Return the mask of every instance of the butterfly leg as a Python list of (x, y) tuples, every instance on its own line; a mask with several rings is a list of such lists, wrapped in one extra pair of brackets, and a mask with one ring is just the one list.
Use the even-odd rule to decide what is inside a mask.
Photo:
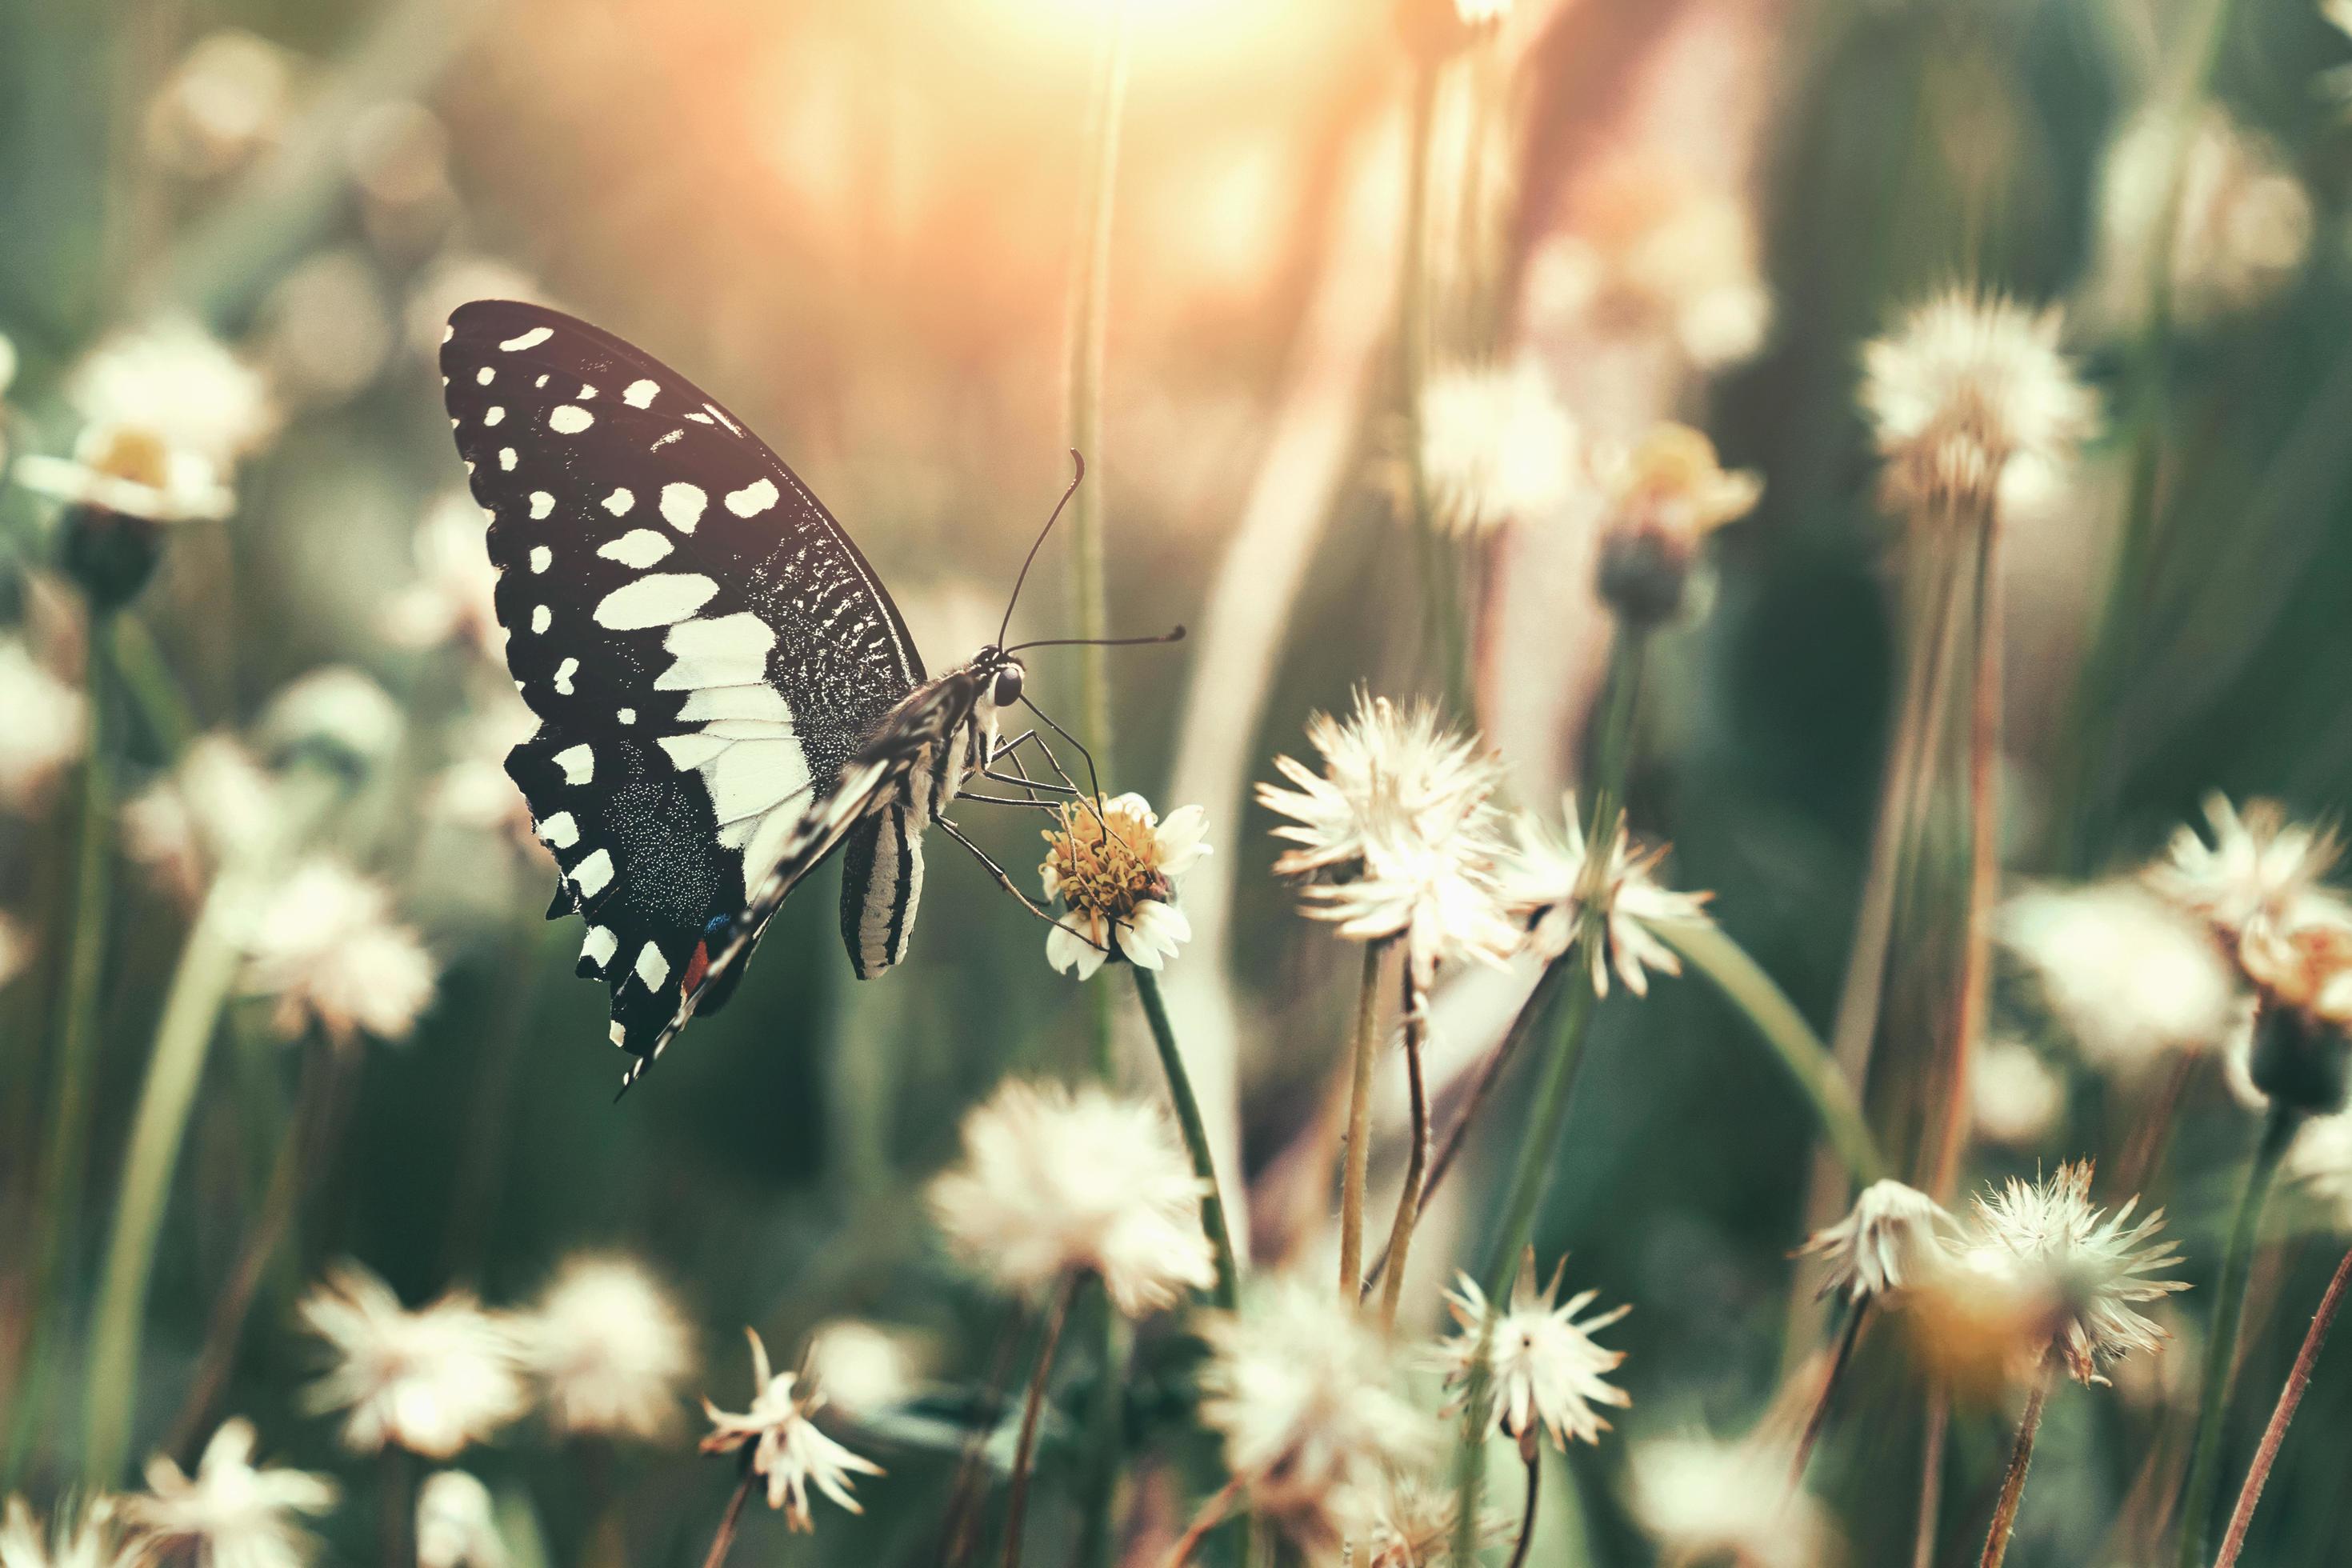
[[(998, 864), (946, 817), (934, 817), (935, 823), (971, 854), (1003, 889), (1013, 897), (1030, 912), (1047, 924), (1059, 927), (1065, 923), (1025, 896)], [(1100, 949), (1100, 944), (1074, 931), (1080, 940)]]
[(1017, 754), (1017, 747), (1034, 742), (1051, 762), (1051, 752), (1045, 751), (1044, 742), (1033, 727), (1013, 741), (998, 748), (992, 760), (1010, 763), (1016, 777), (995, 772), (992, 766), (983, 766), (978, 770), (981, 775), (994, 782), (1053, 795), (1077, 795), (1080, 792), (1071, 784), (1057, 784), (1031, 778)]

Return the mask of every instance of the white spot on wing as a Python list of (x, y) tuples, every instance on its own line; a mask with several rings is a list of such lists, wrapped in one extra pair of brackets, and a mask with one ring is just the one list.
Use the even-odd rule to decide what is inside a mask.
[(529, 331), (514, 338), (502, 341), (499, 345), (502, 351), (513, 352), (535, 347), (552, 337), (551, 328), (542, 326)]
[(625, 488), (618, 488), (603, 500), (602, 506), (614, 517), (625, 517), (634, 507), (635, 500), (633, 493)]
[(676, 690), (751, 684), (764, 679), (768, 656), (775, 642), (775, 632), (754, 614), (740, 612), (714, 618), (686, 621), (673, 626), (666, 636), (665, 647), (677, 661), (655, 681), (656, 690)]
[(562, 770), (566, 784), (577, 785), (592, 782), (593, 775), (593, 754), (591, 747), (583, 742), (554, 754), (551, 760)]
[(544, 635), (548, 630), (551, 623), (551, 612), (550, 606), (543, 604), (533, 607), (530, 629), (534, 635)]
[(551, 548), (543, 545), (533, 547), (530, 553), (530, 570), (536, 574), (547, 572), (551, 563)]
[(669, 965), (653, 942), (646, 942), (635, 961), (634, 968), (636, 974), (649, 991), (657, 991), (668, 976)]
[(617, 934), (608, 927), (595, 926), (588, 930), (582, 950), (582, 956), (601, 971), (608, 965), (617, 951)]
[(623, 401), (632, 407), (642, 409), (649, 407), (659, 390), (657, 384), (649, 379), (638, 379), (624, 390)]
[(597, 554), (632, 568), (641, 570), (655, 564), (671, 552), (673, 547), (668, 538), (658, 531), (640, 527), (598, 547)]
[(691, 616), (717, 595), (717, 584), (709, 576), (695, 573), (652, 574), (636, 579), (605, 595), (593, 612), (596, 623), (610, 629), (627, 630), (675, 624)]
[(593, 898), (613, 880), (614, 869), (611, 856), (606, 849), (599, 848), (580, 862), (569, 875), (583, 897)]
[(593, 399), (597, 395), (597, 389), (592, 384), (583, 384), (578, 395), (579, 399), (583, 401)]
[(584, 409), (569, 403), (555, 407), (549, 416), (549, 426), (559, 434), (577, 434), (590, 427), (593, 422), (593, 416)]
[(479, 369), (476, 377), (478, 384), (487, 386), (494, 381), (496, 373), (493, 367), (486, 365)]
[(575, 818), (568, 812), (559, 812), (548, 817), (538, 825), (538, 836), (551, 847), (558, 849), (569, 848), (577, 843), (579, 836)]
[(703, 405), (708, 412), (731, 432), (740, 434), (740, 427), (722, 411), (714, 405), (707, 403)]
[(635, 725), (637, 716), (635, 709), (624, 707), (618, 710), (616, 716), (619, 723), (625, 726)]
[(504, 406), (492, 406), (485, 413), (484, 423), (486, 426), (496, 426), (501, 423), (505, 416)]
[(671, 482), (664, 486), (660, 495), (659, 509), (664, 519), (683, 532), (692, 534), (707, 507), (708, 496), (698, 486), (682, 482)]
[(534, 520), (542, 520), (551, 515), (555, 501), (551, 492), (537, 490), (530, 494), (530, 516)]
[(560, 694), (569, 696), (573, 694), (573, 679), (580, 667), (580, 661), (575, 658), (568, 657), (562, 661), (553, 679), (553, 685)]
[(775, 505), (780, 496), (775, 485), (769, 479), (762, 478), (751, 485), (727, 494), (723, 501), (730, 511), (740, 517), (748, 519)]
[(499, 458), (499, 468), (504, 471), (510, 471), (516, 467), (517, 454), (513, 447), (500, 448)]
[(660, 737), (659, 743), (676, 768), (682, 772), (700, 766), (726, 749), (727, 742), (717, 738), (698, 733), (686, 735)]

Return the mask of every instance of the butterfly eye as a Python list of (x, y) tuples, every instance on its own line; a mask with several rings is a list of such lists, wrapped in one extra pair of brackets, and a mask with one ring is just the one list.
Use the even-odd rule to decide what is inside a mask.
[(1023, 690), (1024, 668), (1018, 664), (1006, 664), (995, 673), (991, 700), (999, 708), (1008, 708), (1019, 701)]

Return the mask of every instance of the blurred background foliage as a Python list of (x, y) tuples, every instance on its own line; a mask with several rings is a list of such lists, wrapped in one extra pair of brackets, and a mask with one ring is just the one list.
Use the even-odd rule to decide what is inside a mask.
[[(780, 1346), (843, 1314), (918, 1330), (944, 1379), (977, 1382), (1005, 1315), (949, 1268), (921, 1224), (918, 1185), (950, 1154), (956, 1117), (1009, 1069), (1075, 1070), (1087, 1049), (1080, 996), (1039, 961), (1039, 931), (971, 867), (938, 851), (912, 962), (879, 984), (854, 987), (835, 948), (830, 888), (790, 906), (738, 999), (616, 1108), (599, 988), (571, 981), (571, 927), (541, 924), (545, 858), (420, 808), (494, 679), (466, 648), (400, 648), (382, 635), (386, 601), (417, 575), (417, 524), (462, 479), (444, 431), (432, 355), (450, 306), (482, 294), (544, 297), (646, 345), (729, 401), (829, 501), (891, 584), (935, 669), (986, 638), (1024, 541), (1062, 483), (1065, 311), (1082, 121), (1099, 18), (1094, 0), (0, 0), (0, 327), (18, 351), (11, 447), (68, 450), (67, 374), (105, 331), (163, 309), (187, 311), (270, 373), (286, 424), (240, 470), (232, 520), (183, 524), (134, 616), (197, 727), (243, 729), (289, 680), (325, 662), (364, 667), (404, 713), (403, 745), (356, 784), (325, 837), (394, 887), (442, 967), (439, 998), (404, 1044), (366, 1047), (346, 1140), (305, 1198), (298, 1253), (272, 1271), (222, 1408), (252, 1413), (275, 1453), (335, 1469), (329, 1426), (290, 1404), (314, 1348), (289, 1330), (291, 1298), (325, 1259), (360, 1257), (413, 1301), (460, 1279), (514, 1302), (583, 1246), (637, 1251), (691, 1304), (721, 1404), (740, 1392), (745, 1321)], [(1900, 307), (1954, 279), (2071, 306), (2069, 344), (2122, 413), (2137, 337), (2095, 305), (2102, 158), (2196, 33), (2197, 0), (1574, 0), (1549, 10), (1513, 63), (1510, 273), (1565, 224), (1579, 177), (1637, 142), (1752, 202), (1772, 326), (1746, 363), (1679, 382), (1664, 401), (1767, 481), (1762, 509), (1722, 539), (1711, 607), (1666, 639), (1633, 800), (1638, 823), (1675, 843), (1675, 868), (1824, 1029), (1842, 974), (1892, 701), (1891, 543), (1853, 395), (1859, 345)], [(2028, 875), (2084, 875), (2145, 857), (2210, 787), (2340, 818), (2352, 784), (2352, 296), (2343, 224), (2352, 133), (2325, 79), (2352, 47), (2306, 0), (2228, 5), (2212, 89), (2309, 193), (2308, 262), (2258, 304), (2168, 340), (2167, 526), (2112, 706), (2073, 712), (2074, 669), (2100, 605), (2131, 423), (2120, 417), (2078, 487), (2013, 531), (2009, 863)], [(1385, 5), (1169, 0), (1138, 5), (1112, 276), (1105, 441), (1087, 459), (1107, 497), (1115, 630), (1195, 620), (1265, 450), (1318, 278), (1348, 267), (1347, 179), (1367, 130), (1397, 114), (1405, 68)], [(1736, 1015), (1695, 982), (1604, 1008), (1538, 1248), (1639, 1309), (1618, 1331), (1637, 1431), (1743, 1426), (1776, 1381), (1814, 1126)], [(1253, 757), (1295, 751), (1308, 710), (1423, 683), (1416, 556), (1391, 506), (1392, 368), (1383, 360), (1247, 742)], [(1308, 1123), (1339, 1055), (1356, 959), (1293, 915), (1259, 812), (1211, 802), (1216, 853), (1238, 866), (1228, 946), (1182, 962), (1230, 965), (1245, 1019), (1242, 1147), (1259, 1171)], [(244, 1004), (210, 1063), (157, 1268), (136, 1429), (141, 1452), (163, 1441), (293, 1089), (261, 1005)], [(84, 1215), (104, 1215), (185, 910), (125, 864), (103, 1000)], [(2132, 1392), (2054, 1414), (2021, 1562), (2132, 1561), (2107, 1535), (2168, 1414)], [(0, 822), (0, 900), (45, 938), (1, 1001), (13, 1226), (24, 1219), (71, 808)], [(2263, 1562), (2319, 1563), (2352, 1551), (2337, 1468), (2352, 1374), (2327, 1364), (2256, 1541)], [(801, 1541), (755, 1521), (746, 1552), (773, 1562), (920, 1562), (950, 1461), (886, 1442), (869, 1512)], [(2247, 1140), (2245, 1115), (2201, 1081), (2170, 1160), (2147, 1174), (2205, 1278), (2227, 1198), (2202, 1176)], [(688, 1561), (726, 1495), (719, 1466), (630, 1455), (627, 1560)], [(1166, 788), (1189, 651), (1117, 656), (1118, 787)], [(515, 1442), (468, 1462), (537, 1511), (551, 1561), (583, 1560), (601, 1481), (555, 1451)], [(2069, 1118), (1974, 1160), (1979, 1175), (2122, 1151), (2145, 1101), (2069, 1069)], [(58, 619), (47, 501), (2, 490), (7, 617), (38, 637)], [(1908, 1506), (1879, 1508), (1858, 1418), (1828, 1452), (1859, 1563), (1907, 1551)], [(1579, 581), (1504, 657), (1593, 669), (1592, 604)], [(2266, 1258), (2259, 1290), (2286, 1323), (2331, 1259), (2314, 1213)], [(1648, 1560), (1614, 1505), (1610, 1447), (1577, 1459), (1595, 1563)], [(1580, 739), (1574, 713), (1512, 759), (1533, 801), (1557, 784)], [(121, 739), (131, 785), (157, 775), (173, 737), (146, 710)], [(1966, 1473), (1991, 1486), (2007, 1432), (1991, 1414), (1956, 1428)], [(66, 1373), (32, 1473), (68, 1463), (80, 1378)], [(1032, 828), (975, 812), (985, 844), (1024, 871)], [(64, 1279), (77, 1301), (92, 1290), (101, 1227), (86, 1222)], [(2274, 1385), (2293, 1336), (2256, 1339), (2244, 1382)], [(2053, 814), (2059, 780), (2079, 764), (2090, 779), (2080, 827)], [(1901, 1369), (1883, 1357), (1850, 1408), (1901, 1397)], [(2063, 1058), (2014, 974), (2005, 1009)], [(1049, 659), (1032, 681), (1072, 706), (1076, 665)], [(1033, 636), (1068, 625), (1050, 592), (1023, 611)], [(1609, 424), (1607, 379), (1583, 384), (1580, 420)], [(202, 59), (226, 29), (247, 56)]]

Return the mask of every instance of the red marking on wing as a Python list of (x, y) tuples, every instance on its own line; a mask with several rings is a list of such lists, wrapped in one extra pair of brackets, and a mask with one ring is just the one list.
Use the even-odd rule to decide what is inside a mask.
[(709, 968), (709, 957), (707, 942), (699, 942), (689, 959), (683, 976), (681, 987), (681, 995), (691, 995), (700, 984)]

